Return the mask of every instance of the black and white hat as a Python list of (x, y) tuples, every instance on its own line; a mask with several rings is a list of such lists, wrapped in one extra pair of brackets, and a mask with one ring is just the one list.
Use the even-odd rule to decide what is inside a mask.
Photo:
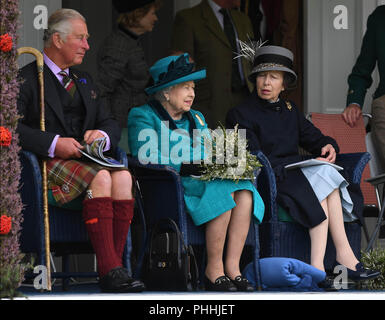
[(252, 69), (249, 75), (250, 81), (255, 82), (256, 77), (259, 72), (268, 71), (281, 71), (285, 72), (288, 76), (289, 80), (288, 84), (290, 87), (295, 85), (297, 79), (297, 75), (293, 70), (293, 53), (289, 49), (279, 46), (275, 46), (271, 45), (267, 46), (263, 46), (263, 43), (259, 42), (254, 42), (252, 41), (248, 43), (240, 41), (239, 40), (241, 56), (249, 60), (252, 64)]
[(289, 85), (294, 85), (297, 79), (297, 75), (293, 70), (293, 53), (289, 50), (283, 47), (277, 46), (262, 46), (257, 50), (254, 58), (252, 70), (249, 76), (249, 80), (255, 81), (256, 74), (263, 71), (282, 71), (287, 73), (290, 79)]

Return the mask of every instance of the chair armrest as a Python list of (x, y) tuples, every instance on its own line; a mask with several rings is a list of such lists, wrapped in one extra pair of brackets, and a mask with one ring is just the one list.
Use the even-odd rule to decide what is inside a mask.
[(260, 150), (255, 154), (262, 165), (260, 172), (258, 176), (257, 181), (258, 191), (263, 199), (265, 204), (265, 217), (269, 217), (269, 220), (274, 222), (278, 221), (277, 210), (277, 206), (276, 202), (277, 192), (276, 181), (274, 172), (268, 159)]
[(353, 153), (339, 154), (337, 155), (336, 164), (337, 164), (343, 167), (345, 172), (347, 173), (350, 181), (348, 182), (360, 185), (363, 171), (370, 159), (370, 154), (367, 152), (362, 152), (360, 153)]
[(365, 181), (370, 183), (375, 187), (379, 185), (380, 184), (381, 184), (385, 183), (385, 174), (380, 174), (382, 175), (378, 175), (365, 180)]

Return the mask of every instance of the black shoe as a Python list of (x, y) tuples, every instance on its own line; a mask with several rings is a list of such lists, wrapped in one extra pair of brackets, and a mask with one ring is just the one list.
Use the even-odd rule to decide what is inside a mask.
[(360, 261), (356, 266), (356, 270), (355, 271), (348, 268), (347, 269), (348, 278), (353, 281), (357, 282), (358, 281), (363, 281), (373, 279), (381, 275), (380, 271), (368, 269), (367, 267), (366, 269)]
[(213, 284), (205, 275), (205, 290), (208, 291), (212, 291), (231, 292), (236, 292), (237, 288), (230, 279), (226, 276), (222, 276), (217, 278)]
[(232, 278), (231, 280), (236, 287), (237, 289), (237, 291), (250, 292), (254, 291), (254, 287), (252, 285), (246, 278), (240, 275), (236, 277), (235, 277), (234, 281)]
[(329, 276), (326, 276), (326, 278), (317, 284), (319, 288), (323, 289), (325, 291), (330, 292), (334, 292), (339, 290), (334, 286), (334, 278)]
[(126, 269), (122, 267), (117, 267), (112, 269), (104, 276), (99, 280), (99, 285), (102, 292), (115, 293), (140, 292), (143, 291), (145, 288), (144, 284), (141, 281), (130, 278)]

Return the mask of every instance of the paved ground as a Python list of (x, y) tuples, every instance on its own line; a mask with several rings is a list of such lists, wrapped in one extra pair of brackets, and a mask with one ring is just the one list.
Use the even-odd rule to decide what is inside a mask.
[(153, 292), (147, 291), (140, 293), (110, 294), (100, 293), (98, 286), (94, 283), (85, 284), (71, 285), (68, 291), (63, 291), (60, 285), (54, 283), (52, 292), (41, 292), (31, 287), (21, 287), (20, 292), (25, 296), (16, 299), (39, 300), (137, 300), (188, 300), (192, 301), (197, 300), (268, 300), (362, 300), (385, 300), (385, 291), (349, 290), (341, 290), (337, 292), (275, 292), (261, 291), (249, 293), (217, 293), (201, 291), (195, 292)]

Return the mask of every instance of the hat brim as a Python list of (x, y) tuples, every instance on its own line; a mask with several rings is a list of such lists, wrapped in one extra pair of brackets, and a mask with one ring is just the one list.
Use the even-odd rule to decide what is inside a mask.
[(270, 71), (282, 71), (287, 73), (290, 77), (290, 81), (288, 85), (291, 87), (294, 86), (297, 80), (297, 76), (295, 72), (292, 70), (284, 66), (265, 66), (257, 65), (257, 66), (253, 68), (249, 76), (249, 80), (254, 83), (257, 75), (259, 72)]
[(189, 81), (197, 81), (206, 78), (206, 70), (204, 69), (202, 70), (198, 70), (186, 75), (179, 78), (166, 83), (163, 83), (149, 87), (145, 89), (145, 92), (150, 95), (155, 93), (158, 91), (171, 86), (181, 83)]

